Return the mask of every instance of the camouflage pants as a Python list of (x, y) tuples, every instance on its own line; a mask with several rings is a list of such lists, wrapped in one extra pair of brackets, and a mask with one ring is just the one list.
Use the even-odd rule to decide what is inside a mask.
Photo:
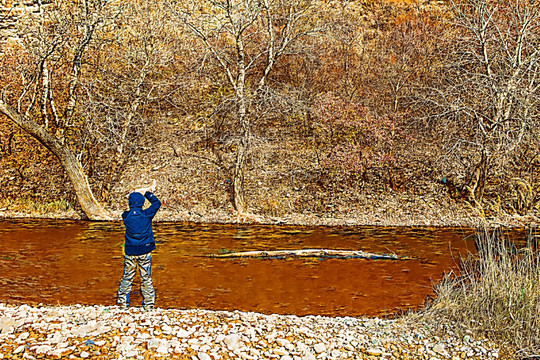
[(155, 302), (155, 292), (153, 286), (151, 275), (151, 268), (152, 262), (151, 253), (140, 255), (125, 255), (123, 276), (118, 291), (118, 304), (122, 306), (130, 306), (130, 294), (132, 286), (132, 282), (136, 272), (136, 268), (138, 267), (141, 281), (141, 291), (143, 298), (143, 307), (153, 307)]

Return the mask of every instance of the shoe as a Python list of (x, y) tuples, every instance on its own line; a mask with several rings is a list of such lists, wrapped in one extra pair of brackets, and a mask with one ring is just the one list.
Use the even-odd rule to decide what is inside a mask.
[(127, 310), (129, 309), (129, 305), (125, 304), (120, 304), (119, 302), (118, 306), (119, 306), (121, 310)]
[(154, 305), (145, 305), (144, 304), (143, 309), (148, 312), (154, 310)]

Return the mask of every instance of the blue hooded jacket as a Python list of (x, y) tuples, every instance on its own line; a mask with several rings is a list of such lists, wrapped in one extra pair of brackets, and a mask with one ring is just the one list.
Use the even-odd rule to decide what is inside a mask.
[[(141, 255), (146, 254), (152, 251), (156, 248), (152, 226), (152, 220), (155, 215), (161, 206), (161, 202), (155, 195), (150, 192), (146, 192), (144, 196), (141, 193), (136, 192), (129, 194), (129, 206), (130, 210), (122, 214), (123, 221), (126, 229), (125, 234), (125, 255)], [(145, 201), (145, 198), (149, 200), (152, 205), (143, 211), (142, 207)]]

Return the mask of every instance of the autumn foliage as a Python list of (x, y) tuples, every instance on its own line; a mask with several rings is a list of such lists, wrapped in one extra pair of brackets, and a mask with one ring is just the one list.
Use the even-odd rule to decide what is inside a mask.
[[(174, 211), (250, 211), (262, 214), (325, 212), (328, 208), (360, 211), (366, 194), (393, 191), (461, 202), (483, 217), (534, 212), (539, 203), (539, 147), (535, 137), (538, 126), (538, 59), (538, 11), (533, 1), (515, 2), (468, 0), (446, 3), (427, 1), (236, 1), (230, 2), (199, 2), (137, 1), (124, 4), (95, 1), (89, 11), (64, 4), (42, 9), (52, 16), (26, 18), (18, 29), (21, 43), (3, 42), (0, 58), (0, 87), (4, 101), (29, 117), (71, 150), (80, 162), (97, 197), (111, 206), (118, 203), (138, 172), (163, 171), (168, 180), (164, 186)], [(22, 196), (17, 190), (44, 198), (48, 189), (76, 204), (72, 188), (62, 176), (45, 180), (48, 173), (62, 174), (58, 161), (4, 116), (0, 116), (0, 191), (4, 197)], [(530, 59), (520, 67), (512, 67), (509, 52), (524, 40), (520, 59)], [(530, 24), (520, 41), (520, 14), (528, 16)], [(475, 32), (477, 21), (486, 21), (487, 34)], [(492, 57), (488, 65), (482, 58), (482, 45)], [(508, 104), (495, 116), (497, 104)], [(513, 88), (502, 88), (511, 79)], [(48, 166), (33, 167), (37, 162)]]
[(374, 167), (392, 166), (395, 162), (392, 150), (397, 137), (400, 132), (399, 125), (385, 116), (378, 116), (372, 113), (367, 107), (360, 104), (345, 101), (330, 92), (318, 97), (315, 102), (315, 107), (313, 115), (316, 141), (322, 153), (320, 168), (331, 173), (334, 178), (339, 179), (343, 176), (352, 176), (361, 177)]

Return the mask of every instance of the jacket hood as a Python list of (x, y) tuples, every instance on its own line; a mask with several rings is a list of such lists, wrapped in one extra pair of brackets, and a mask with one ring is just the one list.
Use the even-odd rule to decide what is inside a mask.
[(132, 208), (138, 207), (142, 207), (145, 201), (145, 197), (141, 194), (137, 192), (134, 192), (129, 195), (129, 207)]

